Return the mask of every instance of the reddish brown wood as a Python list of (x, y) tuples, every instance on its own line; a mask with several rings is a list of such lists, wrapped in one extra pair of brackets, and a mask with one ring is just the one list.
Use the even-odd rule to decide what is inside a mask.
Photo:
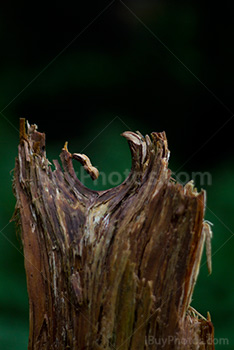
[[(58, 349), (120, 349), (124, 350), (163, 349), (213, 349), (213, 327), (210, 319), (201, 318), (194, 310), (190, 309), (190, 302), (199, 269), (204, 242), (203, 222), (205, 203), (205, 192), (197, 193), (191, 182), (184, 187), (172, 180), (168, 164), (169, 153), (165, 133), (153, 133), (149, 136), (144, 137), (138, 133), (126, 132), (122, 135), (128, 140), (132, 156), (132, 168), (128, 177), (120, 186), (104, 191), (93, 191), (85, 187), (78, 179), (73, 168), (73, 159), (81, 156), (73, 156), (65, 146), (61, 153), (62, 169), (58, 161), (54, 161), (56, 169), (52, 170), (45, 153), (45, 135), (37, 131), (36, 126), (28, 126), (25, 131), (25, 121), (21, 120), (19, 149), (15, 169), (14, 189), (17, 201), (16, 207), (22, 229), (22, 235), (30, 310), (29, 350)], [(96, 174), (89, 163), (81, 157), (89, 173)]]

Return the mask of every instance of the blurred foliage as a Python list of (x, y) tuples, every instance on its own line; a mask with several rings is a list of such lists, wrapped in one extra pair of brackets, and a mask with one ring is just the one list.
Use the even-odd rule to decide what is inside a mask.
[[(210, 311), (215, 328), (215, 338), (229, 338), (229, 348), (234, 348), (233, 322), (234, 304), (233, 294), (234, 280), (232, 269), (234, 244), (233, 231), (234, 224), (233, 141), (233, 122), (230, 118), (234, 109), (232, 96), (234, 76), (234, 50), (231, 44), (234, 32), (232, 23), (233, 5), (226, 3), (220, 6), (214, 4), (179, 1), (175, 3), (158, 1), (129, 1), (125, 3), (143, 22), (144, 26), (120, 2), (116, 2), (79, 36), (82, 31), (109, 2), (105, 1), (92, 4), (87, 3), (51, 4), (33, 6), (26, 3), (6, 2), (1, 5), (0, 17), (1, 65), (0, 103), (1, 161), (0, 244), (0, 350), (22, 350), (27, 348), (28, 326), (28, 305), (21, 243), (17, 238), (14, 224), (9, 222), (14, 210), (15, 200), (12, 193), (12, 183), (14, 160), (17, 154), (19, 117), (25, 117), (47, 134), (47, 153), (50, 161), (58, 157), (65, 141), (69, 141), (69, 151), (74, 152), (84, 152), (90, 157), (93, 164), (106, 174), (116, 171), (122, 174), (131, 167), (130, 156), (126, 141), (119, 135), (126, 130), (139, 130), (144, 134), (153, 131), (166, 131), (171, 151), (170, 167), (174, 172), (182, 171), (190, 174), (194, 171), (209, 172), (212, 176), (212, 184), (208, 186), (197, 183), (198, 188), (204, 187), (207, 192), (206, 218), (213, 223), (213, 274), (208, 277), (204, 254), (199, 277), (194, 293), (192, 305), (203, 314)], [(98, 190), (108, 188), (110, 184), (93, 183), (85, 178), (85, 185)], [(57, 56), (76, 35), (77, 39), (61, 54)], [(79, 165), (75, 164), (79, 177), (82, 173)], [(221, 349), (222, 345), (216, 345), (216, 349)], [(151, 29), (151, 34), (144, 25)]]

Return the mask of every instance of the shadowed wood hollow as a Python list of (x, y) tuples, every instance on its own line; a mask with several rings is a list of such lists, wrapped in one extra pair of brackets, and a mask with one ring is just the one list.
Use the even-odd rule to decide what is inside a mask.
[(60, 156), (62, 167), (56, 159), (54, 171), (46, 157), (45, 148), (45, 134), (38, 132), (35, 125), (25, 127), (25, 119), (20, 120), (20, 142), (15, 166), (14, 191), (17, 199), (15, 216), (20, 224), (25, 260), (30, 312), (29, 350), (58, 350), (111, 349), (115, 350), (174, 349), (213, 349), (213, 326), (209, 317), (205, 318), (189, 306), (199, 269), (205, 238), (204, 222), (205, 196), (204, 190), (198, 193), (191, 182), (183, 186), (171, 178), (171, 172), (168, 168), (169, 153), (165, 133), (153, 133), (144, 137), (140, 133), (126, 132), (122, 134), (128, 141), (132, 157), (132, 166), (130, 174), (124, 182), (118, 186), (104, 191), (94, 191), (87, 188), (77, 178), (73, 166), (73, 161), (80, 161), (92, 178), (98, 178), (98, 170), (94, 168), (86, 155), (76, 153), (71, 154), (65, 145)]

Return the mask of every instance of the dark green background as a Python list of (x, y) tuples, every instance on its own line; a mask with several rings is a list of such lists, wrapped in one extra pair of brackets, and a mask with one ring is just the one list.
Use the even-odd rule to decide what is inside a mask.
[[(19, 117), (25, 117), (47, 134), (47, 154), (50, 160), (58, 157), (65, 141), (69, 141), (70, 152), (85, 152), (100, 170), (108, 174), (112, 171), (122, 172), (130, 167), (130, 155), (126, 141), (119, 135), (126, 130), (139, 130), (144, 134), (153, 131), (166, 131), (171, 152), (170, 168), (177, 173), (182, 171), (190, 174), (194, 171), (209, 172), (212, 176), (212, 184), (201, 186), (207, 190), (207, 203), (206, 218), (214, 223), (213, 254), (213, 274), (208, 277), (204, 255), (198, 281), (193, 298), (192, 305), (204, 315), (209, 309), (215, 328), (215, 338), (229, 338), (229, 345), (217, 345), (216, 349), (226, 348), (234, 349), (234, 273), (234, 235), (233, 129), (234, 47), (233, 43), (234, 29), (233, 21), (234, 7), (231, 2), (199, 4), (195, 1), (154, 1), (126, 0), (125, 3), (131, 10), (117, 0), (88, 27), (90, 23), (111, 1), (89, 2), (37, 3), (7, 2), (0, 6), (0, 151), (1, 158), (0, 253), (0, 350), (22, 350), (27, 348), (28, 326), (28, 306), (22, 247), (17, 237), (14, 224), (8, 222), (13, 213), (15, 201), (12, 192), (12, 184), (14, 161), (17, 154)], [(84, 183), (96, 189), (103, 189), (100, 183), (96, 186), (90, 182)], [(201, 187), (198, 180), (197, 187)]]

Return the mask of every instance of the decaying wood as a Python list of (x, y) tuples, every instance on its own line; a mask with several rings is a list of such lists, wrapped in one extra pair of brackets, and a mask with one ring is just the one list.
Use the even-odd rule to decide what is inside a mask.
[(191, 298), (198, 273), (205, 239), (203, 224), (205, 201), (205, 192), (197, 193), (191, 182), (184, 187), (172, 180), (168, 164), (169, 153), (165, 133), (153, 133), (149, 136), (143, 137), (140, 133), (126, 132), (122, 135), (128, 140), (132, 156), (132, 168), (128, 177), (120, 186), (104, 191), (94, 191), (87, 188), (79, 181), (75, 173), (72, 162), (79, 160), (95, 179), (98, 174), (86, 155), (69, 153), (66, 144), (61, 153), (62, 168), (58, 161), (54, 161), (55, 171), (45, 156), (45, 135), (37, 131), (36, 125), (25, 127), (25, 122), (22, 118), (20, 125), (20, 141), (15, 169), (14, 189), (17, 200), (16, 207), (22, 229), (22, 234), (30, 309), (30, 323), (29, 350), (58, 349), (111, 349), (132, 350), (155, 349), (213, 349), (213, 326), (209, 317), (205, 318), (190, 307)]

